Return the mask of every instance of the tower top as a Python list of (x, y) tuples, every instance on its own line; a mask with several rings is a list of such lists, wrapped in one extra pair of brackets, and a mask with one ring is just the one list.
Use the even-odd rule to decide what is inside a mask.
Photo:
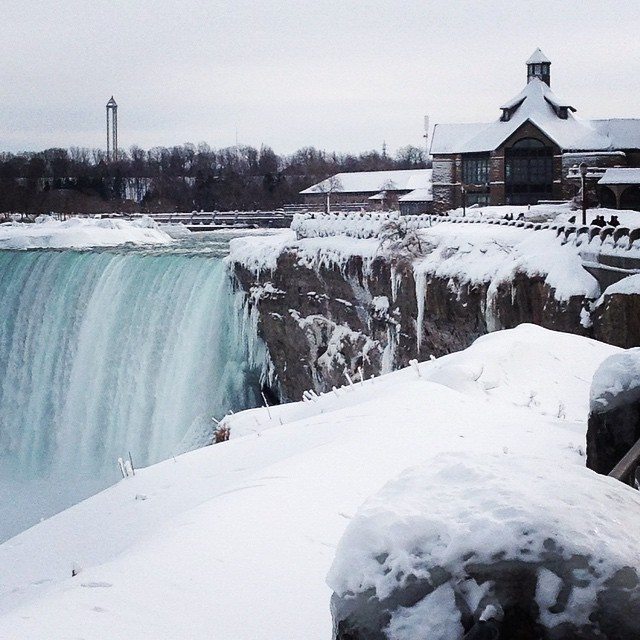
[(537, 48), (530, 57), (527, 61), (527, 64), (533, 64), (548, 63), (550, 64), (551, 62), (545, 55), (540, 48)]
[(106, 107), (117, 107), (117, 104), (112, 95), (111, 97), (107, 103)]
[(550, 87), (550, 68), (551, 62), (544, 54), (539, 47), (537, 48), (526, 62), (527, 70), (527, 82), (530, 82), (534, 78), (538, 78)]

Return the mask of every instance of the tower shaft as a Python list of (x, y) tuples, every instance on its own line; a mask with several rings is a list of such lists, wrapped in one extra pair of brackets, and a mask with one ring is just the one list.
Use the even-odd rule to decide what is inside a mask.
[(107, 144), (106, 154), (107, 162), (117, 160), (118, 150), (118, 135), (117, 104), (112, 96), (106, 106), (106, 122)]

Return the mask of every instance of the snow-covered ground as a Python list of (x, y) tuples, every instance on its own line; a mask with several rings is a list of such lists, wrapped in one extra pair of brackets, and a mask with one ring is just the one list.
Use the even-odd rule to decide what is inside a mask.
[[(503, 219), (507, 214), (515, 219), (522, 215), (527, 220), (542, 222), (568, 223), (570, 218), (575, 217), (575, 224), (581, 224), (582, 214), (581, 209), (575, 209), (570, 202), (558, 204), (522, 205), (508, 205), (477, 207), (468, 207), (465, 213), (467, 218)], [(613, 216), (617, 216), (622, 227), (640, 228), (640, 211), (630, 210), (622, 210), (603, 208), (589, 208), (586, 213), (587, 224), (590, 224), (596, 216), (603, 216), (607, 222)], [(463, 213), (462, 207), (448, 212), (451, 217), (461, 217)]]
[[(188, 453), (149, 468), (0, 545), (0, 636), (4, 639), (126, 639), (213, 638), (241, 640), (323, 639), (330, 637), (329, 589), (325, 582), (338, 541), (361, 503), (407, 467), (454, 454), (489, 455), (512, 466), (523, 456), (539, 456), (551, 467), (583, 464), (591, 376), (602, 361), (620, 349), (581, 337), (552, 332), (530, 324), (486, 336), (467, 350), (343, 388), (306, 402), (241, 412), (227, 420), (234, 437), (229, 442)], [(574, 489), (558, 485), (558, 493)]]
[(35, 223), (27, 223), (13, 222), (0, 224), (0, 249), (67, 248), (81, 248), (115, 246), (124, 244), (147, 245), (168, 244), (173, 241), (172, 236), (164, 230), (148, 216), (131, 221), (115, 219), (71, 218), (66, 221), (58, 221), (49, 216), (40, 216)]

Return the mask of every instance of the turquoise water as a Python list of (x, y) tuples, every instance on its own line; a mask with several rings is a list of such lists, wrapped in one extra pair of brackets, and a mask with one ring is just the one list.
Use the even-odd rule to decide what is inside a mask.
[(119, 479), (117, 458), (131, 455), (136, 466), (145, 466), (210, 442), (213, 417), (259, 404), (259, 366), (252, 363), (251, 346), (222, 260), (229, 238), (209, 234), (158, 249), (0, 251), (0, 541)]

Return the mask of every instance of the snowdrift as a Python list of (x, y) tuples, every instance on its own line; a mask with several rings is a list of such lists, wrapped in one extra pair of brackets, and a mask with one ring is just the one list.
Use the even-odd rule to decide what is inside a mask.
[[(573, 468), (582, 473), (590, 381), (600, 362), (620, 349), (581, 337), (548, 331), (529, 324), (485, 336), (465, 351), (342, 388), (298, 403), (243, 412), (226, 419), (233, 436), (229, 442), (194, 451), (142, 470), (134, 476), (0, 545), (0, 638), (56, 639), (72, 636), (101, 639), (233, 638), (237, 640), (272, 640), (276, 638), (326, 639), (331, 635), (330, 590), (325, 582), (338, 542), (363, 501), (410, 466), (433, 464), (444, 455), (496, 459), (496, 468), (515, 469), (525, 456), (538, 456), (548, 468)], [(537, 493), (535, 482), (530, 489), (531, 499), (542, 505), (547, 497)]]
[(35, 223), (23, 223), (15, 222), (0, 224), (0, 249), (68, 248), (108, 247), (129, 243), (138, 245), (168, 244), (173, 241), (172, 237), (164, 231), (150, 218), (146, 216), (132, 221), (113, 219), (72, 218), (66, 221), (58, 221), (49, 216), (40, 216)]

